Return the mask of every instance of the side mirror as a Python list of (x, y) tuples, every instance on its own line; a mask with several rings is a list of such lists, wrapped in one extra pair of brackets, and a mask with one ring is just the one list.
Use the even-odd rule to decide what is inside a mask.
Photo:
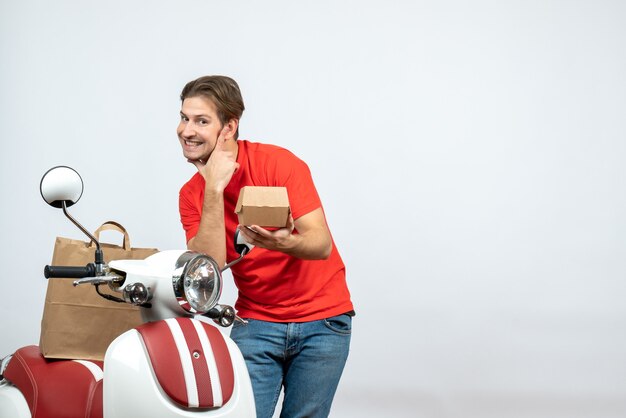
[(244, 256), (254, 248), (254, 245), (249, 243), (245, 240), (245, 238), (238, 228), (235, 232), (234, 242), (235, 250), (240, 256)]
[(67, 218), (95, 243), (96, 247), (95, 258), (95, 267), (97, 275), (101, 273), (104, 265), (103, 254), (98, 240), (85, 228), (68, 213), (67, 208), (78, 202), (83, 192), (83, 182), (81, 177), (76, 170), (66, 166), (56, 166), (47, 171), (43, 176), (40, 183), (40, 191), (43, 198), (48, 204), (56, 208), (61, 208)]
[(235, 249), (239, 255), (238, 258), (225, 265), (221, 271), (225, 271), (243, 259), (244, 256), (254, 248), (254, 245), (247, 242), (244, 237), (240, 232), (238, 228), (235, 232), (234, 243)]
[(40, 191), (43, 198), (49, 205), (58, 208), (62, 208), (64, 201), (66, 207), (72, 206), (79, 200), (83, 192), (83, 181), (79, 174), (72, 168), (65, 166), (58, 166), (52, 168), (45, 173), (42, 178), (40, 184)]

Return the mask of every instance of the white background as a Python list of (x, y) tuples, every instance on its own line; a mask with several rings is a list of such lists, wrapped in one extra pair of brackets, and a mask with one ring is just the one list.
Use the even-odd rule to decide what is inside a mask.
[(46, 283), (41, 270), (50, 260), (55, 235), (83, 238), (63, 216), (40, 200), (39, 177), (52, 165), (67, 164), (81, 172), (86, 190), (72, 212), (90, 231), (111, 218), (127, 226), (134, 246), (170, 249), (185, 246), (177, 209), (178, 189), (195, 171), (182, 157), (175, 134), (181, 89), (188, 80), (207, 74), (227, 74), (239, 81), (247, 108), (240, 125), (242, 138), (285, 146), (310, 164), (337, 244), (347, 266), (349, 284), (357, 310), (351, 354), (334, 406), (332, 417), (495, 417), (597, 418), (626, 416), (626, 194), (626, 3), (619, 1), (459, 1), (249, 1), (82, 1), (0, 1), (0, 189), (2, 200), (0, 223), (0, 356), (22, 345), (37, 343)]

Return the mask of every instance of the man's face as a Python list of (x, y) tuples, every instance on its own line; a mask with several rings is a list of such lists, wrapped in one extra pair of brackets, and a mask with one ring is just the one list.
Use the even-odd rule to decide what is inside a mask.
[(182, 104), (180, 115), (181, 119), (177, 129), (177, 134), (183, 150), (183, 155), (189, 160), (200, 160), (206, 162), (214, 148), (222, 126), (217, 114), (216, 108), (212, 101), (203, 97), (191, 97), (185, 99)]

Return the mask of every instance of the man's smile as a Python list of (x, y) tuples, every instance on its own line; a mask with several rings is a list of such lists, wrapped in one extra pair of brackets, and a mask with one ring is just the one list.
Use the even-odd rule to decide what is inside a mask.
[(204, 141), (194, 140), (190, 140), (184, 139), (186, 140), (183, 140), (185, 145), (189, 147), (197, 147), (204, 144)]

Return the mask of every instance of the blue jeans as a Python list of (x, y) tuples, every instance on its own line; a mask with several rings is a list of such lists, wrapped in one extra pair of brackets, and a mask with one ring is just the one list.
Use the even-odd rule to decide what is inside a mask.
[(327, 417), (348, 355), (351, 336), (351, 316), (345, 314), (321, 320), (299, 323), (277, 323), (250, 319), (247, 325), (235, 323), (231, 331), (231, 337), (238, 345), (245, 359), (252, 383), (256, 404), (257, 418), (272, 418), (281, 390), (284, 385), (284, 397), (280, 418), (318, 418)]

